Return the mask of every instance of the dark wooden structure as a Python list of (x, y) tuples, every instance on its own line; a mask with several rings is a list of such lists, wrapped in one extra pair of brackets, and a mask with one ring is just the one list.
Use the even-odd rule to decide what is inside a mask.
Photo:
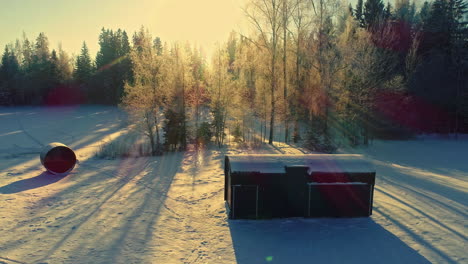
[(277, 155), (273, 154), (257, 154), (255, 155), (230, 155), (225, 157), (225, 200), (229, 209), (229, 219), (253, 219), (291, 217), (365, 217), (372, 215), (373, 194), (375, 179), (375, 168), (360, 155), (336, 154)]

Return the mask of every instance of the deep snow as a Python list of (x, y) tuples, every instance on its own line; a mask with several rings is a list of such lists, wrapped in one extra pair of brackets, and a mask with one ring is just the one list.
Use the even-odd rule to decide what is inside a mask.
[[(287, 263), (468, 263), (467, 240), (468, 140), (438, 139), (421, 139), (409, 141), (377, 141), (368, 148), (345, 150), (341, 152), (361, 154), (375, 166), (377, 174), (373, 216), (369, 218), (339, 219), (280, 219), (255, 221), (227, 219), (223, 196), (224, 179), (222, 162), (225, 154), (242, 154), (253, 151), (212, 148), (171, 153), (161, 157), (132, 158), (116, 160), (101, 160), (91, 157), (102, 142), (112, 140), (125, 131), (124, 114), (112, 107), (67, 107), (63, 108), (0, 108), (0, 263)], [(39, 163), (40, 145), (54, 141), (62, 142), (75, 150), (80, 161), (71, 174), (63, 178), (49, 175)], [(257, 151), (264, 153), (303, 153), (296, 147), (278, 144), (274, 147), (266, 145)]]

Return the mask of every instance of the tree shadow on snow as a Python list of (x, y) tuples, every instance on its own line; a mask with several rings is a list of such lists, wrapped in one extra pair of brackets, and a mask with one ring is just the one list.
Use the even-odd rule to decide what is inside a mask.
[(42, 187), (59, 181), (65, 177), (62, 176), (54, 175), (46, 171), (35, 177), (20, 180), (1, 187), (0, 188), (0, 194), (12, 194), (21, 192)]
[(241, 264), (258, 263), (369, 263), (430, 263), (429, 261), (370, 218), (337, 219), (329, 218), (322, 218), (318, 219), (285, 219), (263, 220), (229, 220), (229, 225), (237, 263)]
[[(68, 222), (72, 222), (73, 226), (59, 236), (54, 241), (44, 248), (40, 258), (34, 260), (40, 262), (56, 260), (57, 255), (65, 248), (73, 250), (67, 255), (70, 261), (79, 259), (80, 263), (92, 263), (98, 259), (107, 263), (141, 263), (149, 243), (152, 239), (153, 230), (161, 209), (164, 209), (164, 202), (167, 197), (167, 193), (174, 177), (180, 168), (184, 153), (169, 153), (159, 157), (128, 158), (118, 161), (119, 165), (113, 166), (115, 171), (99, 171), (82, 178), (75, 176), (75, 182), (72, 186), (57, 193), (40, 203), (44, 204), (71, 199), (78, 203), (63, 204), (62, 210), (73, 211), (64, 219)], [(93, 169), (84, 162), (78, 169), (89, 171)], [(122, 196), (128, 196), (125, 200), (118, 198)], [(73, 195), (82, 197), (74, 200)], [(61, 220), (55, 222), (59, 225)]]

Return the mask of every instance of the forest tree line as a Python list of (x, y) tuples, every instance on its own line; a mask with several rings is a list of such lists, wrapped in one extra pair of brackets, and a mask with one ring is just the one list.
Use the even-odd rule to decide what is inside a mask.
[[(42, 33), (32, 42), (26, 36), (6, 46), (1, 60), (0, 71), (0, 105), (53, 105), (82, 103), (120, 105), (131, 112), (151, 142), (153, 155), (165, 149), (185, 148), (188, 141), (213, 140), (220, 145), (225, 141), (226, 127), (239, 142), (275, 141), (296, 142), (303, 138), (310, 148), (323, 151), (330, 151), (343, 142), (353, 145), (366, 144), (374, 137), (404, 136), (415, 133), (451, 133), (468, 132), (468, 44), (467, 3), (462, 0), (436, 0), (418, 5), (408, 0), (396, 0), (393, 5), (379, 0), (359, 0), (355, 6), (344, 6), (340, 0), (251, 0), (243, 10), (251, 25), (250, 32), (232, 32), (225, 43), (221, 43), (209, 62), (201, 50), (189, 43), (163, 43), (159, 37), (153, 38), (144, 27), (130, 37), (124, 30), (102, 29), (99, 38), (100, 49), (93, 60), (85, 42), (79, 55), (73, 58), (60, 48), (51, 51), (46, 35)], [(210, 117), (208, 122), (205, 117), (207, 110)]]
[(40, 33), (34, 41), (30, 40), (23, 32), (23, 37), (10, 44), (6, 45), (1, 61), (0, 72), (0, 104), (5, 105), (61, 105), (82, 103), (105, 104), (117, 105), (123, 95), (123, 86), (125, 81), (131, 80), (132, 74), (131, 60), (127, 57), (131, 49), (127, 33), (119, 29), (115, 31), (103, 28), (99, 37), (100, 48), (93, 61), (85, 42), (83, 42), (80, 54), (73, 58), (59, 46), (58, 49), (50, 49), (49, 41), (45, 33)]

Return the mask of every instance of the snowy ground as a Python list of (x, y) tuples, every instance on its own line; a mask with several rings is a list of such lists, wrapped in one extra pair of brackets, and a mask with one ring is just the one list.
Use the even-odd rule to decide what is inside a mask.
[[(97, 107), (63, 108), (0, 108), (0, 263), (260, 263), (468, 263), (467, 242), (468, 208), (468, 140), (454, 140), (432, 139), (409, 141), (376, 142), (370, 148), (347, 151), (363, 154), (376, 165), (377, 175), (373, 217), (367, 218), (343, 219), (279, 219), (265, 221), (227, 220), (223, 197), (223, 156), (228, 153), (242, 153), (238, 150), (223, 149), (190, 150), (184, 153), (174, 153), (159, 157), (118, 160), (98, 160), (91, 156), (102, 142), (118, 137), (125, 129), (121, 120), (124, 115), (114, 108)], [(66, 178), (58, 178), (44, 172), (38, 157), (41, 144), (58, 141), (73, 147), (81, 163)], [(266, 153), (302, 153), (297, 148), (278, 143), (275, 148), (266, 146), (259, 151)]]

